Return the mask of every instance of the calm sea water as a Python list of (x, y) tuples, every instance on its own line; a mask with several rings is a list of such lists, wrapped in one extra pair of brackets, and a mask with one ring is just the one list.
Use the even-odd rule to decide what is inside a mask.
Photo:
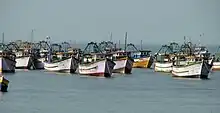
[(116, 74), (114, 78), (107, 79), (105, 78), (81, 77), (77, 75), (63, 74), (50, 73), (42, 71), (18, 71), (14, 74), (7, 74), (4, 76), (10, 80), (9, 92), (5, 93), (0, 93), (0, 113), (64, 113), (62, 112), (73, 113), (219, 113), (220, 109), (220, 72), (212, 72), (209, 80), (189, 79), (181, 79), (173, 78), (168, 74), (156, 73), (151, 69), (134, 69), (133, 74), (125, 75)]

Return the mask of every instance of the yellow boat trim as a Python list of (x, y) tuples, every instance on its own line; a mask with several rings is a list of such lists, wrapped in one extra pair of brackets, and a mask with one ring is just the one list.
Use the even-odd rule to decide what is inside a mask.
[(8, 86), (9, 82), (9, 81), (2, 76), (1, 78), (0, 76), (0, 83), (2, 83)]
[(1, 76), (0, 78), (0, 82), (1, 84), (3, 80), (3, 76)]
[(133, 63), (133, 68), (147, 68), (149, 63), (149, 60), (143, 60), (141, 61), (137, 61)]

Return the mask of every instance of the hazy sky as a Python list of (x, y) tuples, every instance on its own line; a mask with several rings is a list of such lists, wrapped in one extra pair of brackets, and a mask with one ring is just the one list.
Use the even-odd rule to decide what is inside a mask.
[[(10, 40), (19, 39), (30, 40), (31, 33), (31, 29), (35, 28), (34, 36), (34, 40), (43, 40), (47, 35), (51, 36), (54, 41), (66, 41), (70, 40), (79, 42), (108, 40), (111, 31), (113, 34), (113, 41), (124, 40), (124, 33), (128, 31), (128, 41), (134, 43), (140, 43), (141, 39), (146, 44), (155, 44), (166, 43), (172, 41), (176, 41), (180, 42), (183, 41), (183, 35), (190, 36), (193, 41), (197, 40), (201, 40), (202, 43), (209, 44), (220, 44), (220, 0), (0, 0), (0, 32), (5, 32), (5, 40), (9, 41)], [(198, 36), (202, 33), (206, 34), (201, 38)]]

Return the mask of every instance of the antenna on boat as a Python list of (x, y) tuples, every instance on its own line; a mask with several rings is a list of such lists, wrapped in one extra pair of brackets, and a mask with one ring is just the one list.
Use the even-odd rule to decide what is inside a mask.
[(120, 41), (119, 39), (119, 44), (118, 48), (120, 49)]
[(218, 53), (220, 49), (220, 45), (217, 50)]
[(46, 42), (48, 43), (49, 47), (48, 60), (49, 64), (51, 61), (51, 54), (52, 50), (50, 40), (50, 36), (46, 36)]
[(184, 36), (184, 42), (186, 45), (186, 36)]
[(32, 29), (31, 32), (31, 49), (33, 45), (34, 34), (34, 30), (36, 29)]
[(141, 50), (143, 50), (142, 45), (142, 39), (141, 42)]
[(31, 34), (31, 44), (33, 42), (34, 34), (34, 29), (32, 29)]
[(110, 40), (112, 43), (112, 31), (110, 34)]
[(125, 34), (125, 46), (124, 50), (126, 53), (127, 45), (127, 31)]
[(4, 42), (4, 31), (2, 34), (2, 45)]

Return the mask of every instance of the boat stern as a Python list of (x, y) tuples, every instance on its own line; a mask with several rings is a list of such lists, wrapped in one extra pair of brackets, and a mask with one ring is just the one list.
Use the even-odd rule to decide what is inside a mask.
[(153, 57), (149, 56), (151, 57), (141, 58), (134, 59), (133, 68), (150, 68), (152, 66), (153, 62)]
[(124, 59), (119, 59), (115, 61), (114, 61), (116, 65), (115, 64), (113, 72), (115, 73), (130, 74), (132, 70), (133, 66), (133, 64), (134, 60), (131, 58), (126, 58)]
[(112, 60), (108, 59), (106, 59), (105, 66), (105, 68), (104, 77), (108, 78), (112, 76), (113, 70), (115, 65), (116, 65)]
[(0, 90), (3, 92), (7, 92), (9, 81), (6, 79), (1, 75), (0, 78)]
[(212, 66), (213, 65), (210, 65), (207, 61), (203, 61), (202, 66), (200, 78), (203, 79), (208, 79), (208, 76), (211, 70)]

